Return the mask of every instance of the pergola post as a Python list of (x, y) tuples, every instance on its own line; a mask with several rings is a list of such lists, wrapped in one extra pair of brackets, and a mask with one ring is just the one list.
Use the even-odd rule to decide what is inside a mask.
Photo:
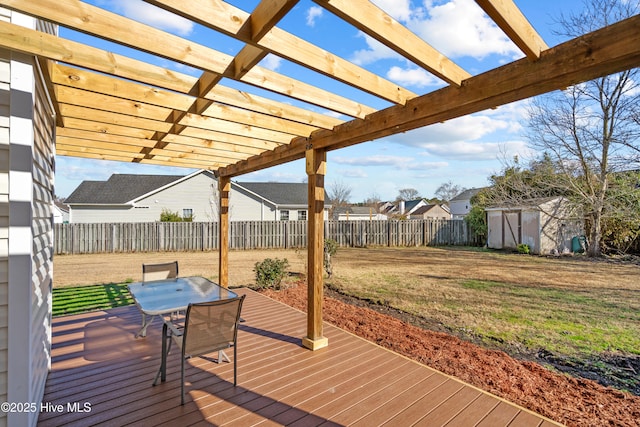
[(226, 288), (229, 286), (228, 275), (229, 235), (229, 198), (231, 182), (229, 177), (219, 176), (219, 195), (220, 199), (219, 210), (219, 285)]
[(323, 293), (324, 228), (324, 178), (326, 171), (326, 151), (309, 148), (306, 152), (306, 172), (308, 176), (308, 263), (307, 267), (308, 275), (307, 281), (308, 291), (307, 336), (302, 339), (303, 346), (312, 350), (316, 350), (328, 346), (328, 340), (323, 335), (323, 320), (322, 315)]

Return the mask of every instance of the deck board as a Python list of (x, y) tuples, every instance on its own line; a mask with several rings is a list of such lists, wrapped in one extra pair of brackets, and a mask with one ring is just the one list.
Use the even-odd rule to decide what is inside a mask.
[[(53, 319), (52, 369), (45, 387), (44, 402), (65, 406), (63, 412), (41, 412), (38, 426), (134, 425), (157, 426), (215, 426), (289, 425), (293, 426), (380, 425), (400, 426), (417, 425), (480, 425), (503, 426), (513, 425), (550, 426), (556, 424), (539, 416), (330, 325), (325, 324), (325, 335), (329, 340), (329, 347), (313, 352), (301, 347), (301, 338), (306, 332), (306, 314), (249, 290), (237, 291), (246, 295), (238, 347), (238, 387), (233, 387), (233, 364), (200, 358), (189, 360), (186, 366), (185, 405), (180, 406), (180, 354), (173, 350), (167, 359), (167, 381), (155, 387), (151, 385), (160, 361), (160, 323), (157, 319), (149, 329), (147, 337), (134, 339), (142, 319), (134, 306)], [(66, 410), (67, 403), (91, 404), (90, 412), (81, 413)]]

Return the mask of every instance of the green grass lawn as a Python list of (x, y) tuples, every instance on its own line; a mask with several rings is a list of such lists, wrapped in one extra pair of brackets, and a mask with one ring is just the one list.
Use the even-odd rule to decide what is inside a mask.
[(89, 311), (100, 310), (129, 305), (133, 304), (133, 300), (129, 293), (126, 284), (117, 284), (113, 283), (111, 284), (75, 287), (53, 288), (52, 311), (53, 316), (57, 316), (80, 313)]
[(541, 349), (571, 357), (591, 357), (606, 353), (640, 354), (640, 278), (640, 269), (637, 265), (588, 260), (583, 258), (559, 259), (491, 252), (486, 253), (461, 249), (416, 248), (395, 250), (380, 249), (367, 251), (343, 250), (337, 253), (331, 285), (342, 292), (440, 322), (451, 330), (461, 331), (489, 343), (505, 343), (534, 352)]

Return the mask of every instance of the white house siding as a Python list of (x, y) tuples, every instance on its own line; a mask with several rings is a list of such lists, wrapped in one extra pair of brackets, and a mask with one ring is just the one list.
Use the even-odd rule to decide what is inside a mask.
[(33, 242), (31, 287), (33, 292), (31, 306), (31, 350), (32, 354), (31, 383), (32, 394), (39, 402), (44, 392), (44, 385), (50, 368), (51, 328), (53, 268), (53, 222), (55, 154), (55, 120), (54, 113), (43, 82), (37, 75), (36, 82), (36, 99), (34, 111), (33, 188), (32, 208), (33, 212), (32, 224)]
[[(0, 49), (0, 401), (7, 401), (8, 351), (8, 267), (9, 243), (8, 239), (9, 233), (9, 169), (10, 165), (9, 122), (9, 94), (10, 72), (10, 52)], [(0, 425), (6, 425), (6, 414), (0, 412)], [(7, 11), (0, 8), (0, 19), (7, 20)]]
[(453, 219), (462, 219), (469, 213), (471, 206), (470, 200), (451, 200), (449, 203), (451, 214)]
[(248, 221), (271, 220), (279, 220), (278, 213), (273, 204), (258, 198), (257, 196), (248, 194), (245, 190), (241, 190), (232, 184), (230, 198), (229, 197), (230, 211), (229, 215), (231, 221)]
[(133, 206), (116, 205), (112, 206), (99, 205), (91, 206), (73, 205), (70, 214), (70, 222), (74, 223), (147, 222), (159, 221), (163, 209), (183, 215), (183, 209), (191, 209), (196, 221), (212, 222), (218, 220), (218, 199), (217, 180), (208, 172), (204, 172), (170, 185), (135, 202)]
[[(0, 53), (0, 359), (0, 401), (39, 403), (43, 394), (45, 381), (50, 365), (50, 325), (52, 270), (52, 213), (54, 158), (53, 135), (55, 128), (48, 100), (32, 57), (4, 51)], [(0, 414), (0, 425), (36, 426), (38, 412)], [(0, 19), (10, 19), (15, 24), (36, 28), (35, 20), (22, 15), (0, 10)], [(37, 26), (44, 31), (54, 32), (54, 26)]]
[(195, 221), (209, 222), (218, 220), (218, 198), (217, 181), (208, 171), (193, 176), (189, 179), (180, 182), (136, 202), (134, 210), (138, 218), (146, 218), (140, 221), (159, 221), (162, 209), (167, 209), (173, 212), (177, 211), (179, 215), (183, 216), (183, 209), (192, 209)]

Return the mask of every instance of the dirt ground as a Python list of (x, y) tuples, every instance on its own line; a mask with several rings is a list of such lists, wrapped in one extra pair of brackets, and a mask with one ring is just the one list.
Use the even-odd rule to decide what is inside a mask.
[[(513, 358), (501, 351), (487, 349), (449, 334), (427, 329), (428, 325), (417, 326), (392, 310), (374, 310), (364, 301), (349, 298), (327, 289), (325, 295), (323, 315), (326, 321), (390, 349), (569, 426), (640, 426), (640, 397), (603, 386), (591, 380), (575, 378), (552, 371), (535, 362)], [(54, 261), (54, 286), (68, 286), (141, 280), (141, 263), (179, 260), (181, 275), (199, 275), (217, 279), (217, 253), (164, 253), (160, 254), (126, 254), (55, 256)], [(252, 251), (230, 253), (230, 283), (238, 287), (254, 283), (253, 265), (267, 257), (286, 257), (291, 265), (290, 270), (304, 274), (307, 253), (294, 251)], [(302, 310), (306, 310), (306, 289), (304, 285), (295, 285), (283, 291), (266, 291), (267, 295)]]
[[(184, 276), (198, 275), (216, 280), (218, 276), (218, 252), (166, 252), (164, 253), (127, 253), (99, 254), (67, 255), (58, 255), (54, 257), (54, 287), (73, 286), (108, 283), (122, 283), (126, 281), (137, 281), (142, 280), (142, 264), (168, 262), (176, 260), (179, 262), (179, 275)], [(306, 251), (300, 252), (294, 250), (282, 251), (254, 250), (256, 251), (231, 251), (229, 257), (229, 280), (231, 286), (245, 286), (255, 283), (255, 275), (253, 269), (256, 262), (260, 262), (267, 258), (287, 258), (290, 265), (291, 271), (304, 272), (306, 263)]]

